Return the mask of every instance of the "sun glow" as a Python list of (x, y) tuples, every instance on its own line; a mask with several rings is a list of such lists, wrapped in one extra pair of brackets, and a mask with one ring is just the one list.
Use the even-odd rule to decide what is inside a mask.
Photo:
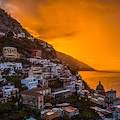
[(55, 49), (59, 51), (70, 55), (77, 59), (86, 63), (98, 70), (120, 70), (120, 37), (119, 33), (120, 29), (120, 6), (119, 8), (120, 1), (118, 0), (113, 1), (113, 0), (86, 0), (35, 0), (37, 1), (29, 0), (19, 0), (21, 1), (15, 0), (3, 0), (3, 7), (9, 11), (12, 15), (14, 17), (31, 33), (37, 38), (41, 38), (54, 46)]

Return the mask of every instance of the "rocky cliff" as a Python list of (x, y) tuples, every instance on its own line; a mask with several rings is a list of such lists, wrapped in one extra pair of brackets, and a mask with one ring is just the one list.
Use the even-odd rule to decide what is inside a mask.
[[(16, 47), (18, 50), (18, 52), (26, 56), (27, 57), (31, 57), (31, 53), (30, 49), (34, 49), (41, 50), (42, 52), (42, 58), (45, 59), (53, 59), (58, 57), (59, 58), (63, 61), (67, 63), (70, 67), (71, 69), (76, 70), (95, 70), (89, 66), (88, 65), (73, 58), (72, 57), (62, 53), (58, 52), (56, 52), (54, 48), (50, 45), (44, 41), (39, 39), (35, 39), (34, 37), (34, 41), (32, 41), (27, 37), (31, 36), (21, 25), (19, 22), (14, 19), (7, 13), (2, 9), (0, 7), (0, 32), (6, 33), (6, 35), (2, 37), (0, 37), (0, 55), (2, 55), (2, 48), (6, 46), (9, 47)], [(14, 32), (16, 34), (25, 33), (25, 37), (23, 38), (14, 38), (11, 33)]]
[(31, 56), (31, 54), (30, 49), (34, 49), (41, 50), (42, 52), (42, 58), (52, 59), (57, 57), (56, 54), (56, 53), (53, 47), (44, 41), (38, 39), (34, 39), (34, 41), (29, 40), (28, 37), (31, 36), (21, 25), (19, 22), (14, 19), (7, 13), (2, 9), (0, 7), (0, 32), (6, 33), (7, 34), (11, 32), (14, 32), (17, 36), (17, 34), (24, 33), (25, 35), (25, 37), (23, 38), (15, 38), (11, 35), (8, 36), (8, 35), (1, 37), (0, 38), (0, 54), (2, 54), (2, 49), (4, 46), (15, 47), (18, 49), (18, 52), (29, 57)]
[(2, 9), (0, 7), (0, 31), (5, 32), (5, 33), (10, 31), (14, 31), (16, 34), (21, 33), (25, 33), (28, 37), (30, 34), (24, 29), (23, 29), (19, 22), (14, 19), (9, 15), (11, 14), (9, 14)]
[(76, 59), (70, 56), (60, 52), (56, 52), (58, 57), (59, 58), (63, 61), (67, 63), (71, 69), (79, 71), (94, 71), (95, 69), (80, 61), (79, 61)]

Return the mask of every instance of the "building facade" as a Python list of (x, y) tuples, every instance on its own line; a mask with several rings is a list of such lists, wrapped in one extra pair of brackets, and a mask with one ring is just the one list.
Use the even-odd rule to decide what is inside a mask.
[(42, 52), (43, 51), (32, 49), (29, 50), (32, 52), (32, 56), (39, 58), (41, 58)]
[(78, 109), (71, 106), (67, 107), (64, 107), (63, 110), (65, 111), (65, 115), (66, 113), (69, 117), (70, 119), (72, 116), (79, 115), (79, 110)]
[(120, 119), (120, 105), (116, 105), (118, 106), (114, 106), (113, 109), (114, 109), (113, 112), (113, 118), (118, 119), (116, 120)]
[(41, 94), (43, 94), (43, 96), (47, 95), (51, 95), (51, 88), (47, 87), (41, 87), (34, 89), (34, 90)]
[(19, 97), (19, 89), (17, 87), (16, 89), (14, 85), (5, 85), (7, 86), (3, 86), (1, 90), (3, 95), (3, 98), (6, 98), (8, 102), (9, 101), (10, 101), (12, 97), (16, 97), (14, 98)]
[(4, 69), (17, 70), (21, 71), (22, 69), (22, 63), (18, 63), (10, 62), (3, 62), (5, 63), (0, 63), (0, 68), (2, 72)]
[(48, 109), (44, 111), (42, 111), (41, 117), (46, 120), (51, 120), (57, 117), (58, 117), (59, 113), (58, 115), (58, 111), (49, 109)]
[(17, 51), (17, 48), (13, 47), (4, 47), (3, 50), (3, 56), (6, 58), (14, 58), (12, 59), (20, 58), (21, 54), (20, 55)]
[(70, 89), (66, 89), (68, 90), (57, 91), (59, 92), (54, 92), (52, 93), (52, 97), (58, 100), (62, 98), (62, 97), (67, 98), (70, 94), (71, 96), (71, 92)]
[(21, 93), (22, 103), (27, 105), (33, 108), (42, 109), (44, 106), (44, 100), (43, 95), (39, 93), (34, 90), (26, 90)]
[(117, 99), (116, 95), (116, 91), (115, 91), (111, 89), (111, 91), (107, 91), (105, 97), (105, 101), (104, 106), (107, 107), (111, 107), (115, 105)]
[(34, 77), (28, 77), (26, 78), (21, 80), (21, 84), (24, 84), (27, 88), (28, 86), (28, 90), (29, 89), (37, 88), (38, 82), (38, 80)]

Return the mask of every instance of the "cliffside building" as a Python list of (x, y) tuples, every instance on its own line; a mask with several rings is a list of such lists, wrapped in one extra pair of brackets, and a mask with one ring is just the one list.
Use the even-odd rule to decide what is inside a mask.
[(32, 49), (29, 50), (32, 52), (32, 56), (36, 57), (37, 58), (41, 58), (42, 52), (43, 51)]
[(66, 113), (69, 117), (70, 119), (72, 116), (79, 115), (79, 110), (78, 109), (71, 106), (67, 107), (64, 107), (63, 110), (65, 111), (65, 115)]
[(68, 90), (57, 91), (59, 92), (53, 92), (52, 95), (53, 98), (59, 100), (63, 97), (66, 98), (70, 95), (71, 95), (71, 93), (70, 89), (66, 89)]
[(115, 105), (116, 105), (117, 98), (116, 95), (116, 91), (115, 91), (111, 89), (111, 91), (107, 91), (106, 93), (104, 106), (107, 107), (111, 107)]
[(42, 110), (41, 117), (46, 120), (51, 120), (57, 117), (58, 117), (59, 113), (58, 115), (58, 111), (49, 109), (47, 109), (43, 111)]
[(33, 89), (31, 90), (26, 90), (21, 93), (21, 96), (23, 104), (25, 104), (33, 108), (35, 108), (40, 109), (44, 107), (44, 101), (43, 94), (36, 92), (37, 91)]
[(3, 56), (6, 58), (14, 58), (12, 59), (20, 58), (21, 54), (20, 55), (17, 51), (17, 48), (13, 47), (3, 47)]

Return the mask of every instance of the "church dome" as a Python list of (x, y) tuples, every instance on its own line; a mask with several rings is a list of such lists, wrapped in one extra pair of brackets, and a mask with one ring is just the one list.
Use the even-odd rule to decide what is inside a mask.
[(102, 84), (101, 85), (101, 81), (99, 81), (99, 84), (96, 88), (96, 90), (104, 90), (104, 88)]

